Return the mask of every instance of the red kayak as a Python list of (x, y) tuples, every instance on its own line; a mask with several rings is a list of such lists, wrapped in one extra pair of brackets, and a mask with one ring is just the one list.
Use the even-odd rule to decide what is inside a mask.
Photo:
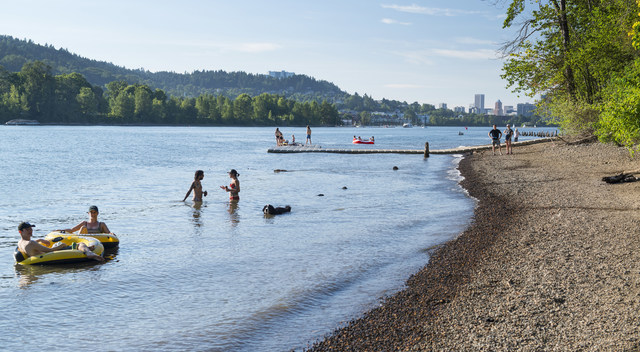
[(374, 144), (374, 141), (366, 140), (359, 140), (355, 139), (351, 142), (354, 144)]

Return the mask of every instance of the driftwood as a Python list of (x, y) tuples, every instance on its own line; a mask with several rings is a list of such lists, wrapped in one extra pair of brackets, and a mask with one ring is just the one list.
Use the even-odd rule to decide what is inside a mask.
[(613, 176), (604, 177), (601, 179), (605, 182), (612, 184), (618, 183), (633, 182), (638, 181), (638, 177), (637, 179), (633, 174), (627, 173), (621, 173), (621, 174)]

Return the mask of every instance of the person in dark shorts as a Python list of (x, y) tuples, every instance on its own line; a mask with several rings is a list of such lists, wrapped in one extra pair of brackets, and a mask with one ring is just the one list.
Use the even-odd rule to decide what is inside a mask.
[(488, 134), (490, 138), (491, 136), (492, 142), (492, 151), (494, 156), (495, 154), (495, 148), (496, 144), (499, 148), (499, 152), (502, 156), (500, 140), (502, 133), (499, 129), (498, 130), (496, 125), (494, 124), (492, 129)]

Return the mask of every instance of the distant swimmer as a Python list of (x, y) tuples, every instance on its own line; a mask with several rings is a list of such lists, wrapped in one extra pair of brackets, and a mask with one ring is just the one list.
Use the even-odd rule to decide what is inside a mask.
[(194, 176), (194, 180), (191, 185), (183, 200), (185, 201), (193, 189), (194, 194), (193, 195), (193, 202), (203, 202), (203, 196), (207, 196), (207, 191), (202, 191), (201, 181), (204, 177), (204, 170), (197, 170)]
[(219, 187), (229, 193), (229, 199), (232, 201), (237, 201), (241, 198), (239, 198), (240, 186), (240, 181), (238, 180), (239, 174), (235, 169), (231, 169), (228, 174), (229, 174), (229, 176), (232, 180), (229, 186), (221, 186)]
[(89, 207), (88, 213), (90, 217), (90, 221), (84, 221), (72, 228), (61, 230), (58, 231), (73, 233), (79, 230), (81, 234), (86, 233), (86, 234), (101, 233), (111, 233), (105, 222), (99, 222), (98, 219), (99, 211), (97, 206), (93, 205)]

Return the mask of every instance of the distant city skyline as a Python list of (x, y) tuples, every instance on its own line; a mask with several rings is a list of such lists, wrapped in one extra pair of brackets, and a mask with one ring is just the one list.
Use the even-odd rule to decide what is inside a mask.
[(101, 2), (74, 0), (49, 1), (41, 0), (26, 0), (22, 2), (4, 2), (0, 18), (0, 33), (64, 49), (90, 59), (110, 62), (123, 67), (153, 71), (191, 72), (198, 70), (242, 71), (255, 74), (266, 74), (270, 71), (293, 72), (332, 82), (350, 94), (368, 95), (377, 100), (384, 98), (402, 101), (468, 107), (477, 92), (483, 92), (489, 102), (500, 100), (508, 106), (533, 100), (511, 92), (500, 77), (503, 61), (498, 52), (501, 44), (513, 38), (515, 31), (502, 29), (507, 4), (473, 0), (451, 2), (446, 0), (418, 0), (410, 3), (355, 0), (298, 1), (288, 0), (232, 2), (185, 0), (178, 7), (175, 2), (166, 0), (111, 1)]

